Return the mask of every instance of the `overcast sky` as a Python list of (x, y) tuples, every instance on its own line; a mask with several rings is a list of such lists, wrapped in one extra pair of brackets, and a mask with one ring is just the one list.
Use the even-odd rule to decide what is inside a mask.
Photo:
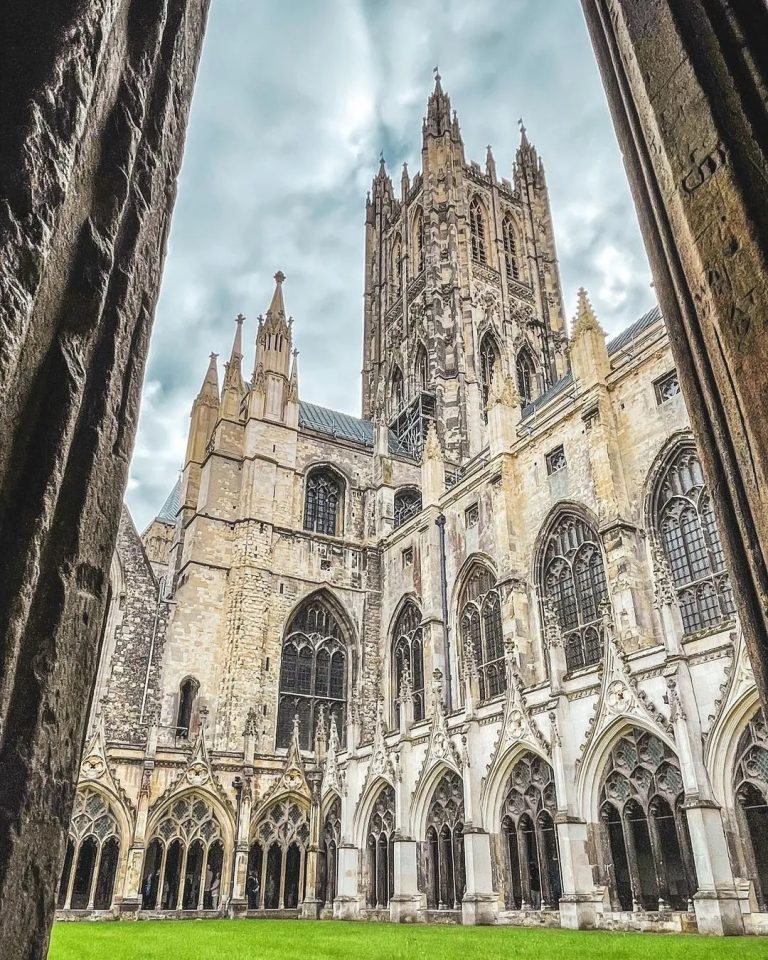
[(160, 508), (182, 465), (192, 401), (202, 381), (211, 350), (228, 359), (237, 312), (246, 314), (244, 372), (252, 371), (256, 317), (269, 306), (275, 270), (284, 270), (286, 309), (295, 319), (301, 398), (359, 415), (365, 197), (382, 148), (399, 197), (400, 166), (407, 159), (412, 176), (419, 168), (422, 118), (433, 83), (432, 68), (436, 63), (458, 115), (468, 158), (484, 163), (486, 144), (492, 143), (499, 176), (509, 177), (519, 136), (517, 121), (521, 115), (547, 169), (567, 314), (574, 315), (577, 287), (585, 285), (605, 329), (614, 334), (654, 304), (650, 273), (578, 0), (213, 0), (197, 85), (151, 350), (127, 500), (140, 530)]

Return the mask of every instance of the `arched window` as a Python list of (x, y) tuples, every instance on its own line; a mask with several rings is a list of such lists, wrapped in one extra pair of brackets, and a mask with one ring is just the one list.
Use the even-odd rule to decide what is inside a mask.
[(469, 212), (472, 259), (483, 264), (487, 263), (485, 217), (483, 207), (481, 202), (476, 195), (470, 203)]
[(89, 910), (106, 910), (111, 906), (119, 853), (119, 835), (116, 818), (110, 806), (100, 794), (89, 788), (77, 791), (69, 832), (64, 868), (61, 876), (57, 902), (58, 909)]
[(603, 637), (600, 605), (608, 596), (603, 559), (596, 533), (581, 518), (567, 514), (559, 519), (547, 538), (544, 550), (543, 572), (541, 586), (542, 597), (552, 602), (563, 634), (568, 669), (572, 670), (599, 662), (603, 652)]
[(304, 529), (314, 532), (332, 536), (342, 535), (343, 519), (344, 484), (340, 477), (332, 470), (320, 467), (310, 472), (306, 481)]
[(502, 235), (505, 258), (505, 266), (507, 279), (517, 281), (520, 279), (520, 269), (518, 255), (516, 233), (514, 222), (510, 216), (506, 215), (503, 220), (502, 225)]
[(276, 744), (278, 748), (287, 748), (292, 737), (294, 716), (298, 716), (301, 748), (307, 750), (312, 749), (319, 718), (322, 714), (326, 723), (335, 716), (337, 728), (344, 736), (346, 697), (346, 645), (341, 628), (335, 616), (322, 597), (315, 596), (306, 601), (296, 612), (289, 623), (284, 637), (282, 650)]
[(529, 350), (524, 346), (519, 352), (516, 359), (516, 367), (517, 385), (522, 405), (524, 406), (530, 403), (535, 399), (536, 387), (536, 375), (535, 366)]
[(465, 663), (470, 656), (474, 658), (478, 673), (481, 700), (490, 699), (504, 692), (506, 688), (506, 670), (505, 666), (500, 597), (492, 573), (484, 564), (474, 563), (462, 589), (459, 600), (459, 619)]
[(395, 494), (394, 501), (394, 525), (395, 529), (399, 527), (412, 517), (419, 513), (422, 508), (422, 499), (421, 492), (413, 488), (405, 488), (400, 490)]
[(143, 908), (148, 909), (177, 910), (218, 910), (221, 904), (223, 873), (223, 848), (221, 828), (217, 817), (206, 799), (193, 793), (175, 800), (155, 828), (145, 857), (142, 884)]
[(611, 894), (616, 909), (632, 910), (634, 901), (647, 910), (658, 910), (662, 904), (683, 911), (697, 888), (685, 814), (682, 805), (684, 797), (683, 782), (677, 757), (657, 736), (634, 727), (615, 743), (607, 760), (601, 782), (601, 806), (602, 840), (607, 862), (612, 865)]
[(427, 353), (422, 343), (418, 345), (414, 366), (415, 380), (417, 389), (422, 391), (427, 389), (429, 381), (429, 369)]
[(392, 371), (390, 379), (390, 396), (391, 414), (394, 415), (399, 412), (403, 405), (405, 400), (405, 396), (404, 379), (402, 371), (398, 365), (395, 365)]
[(483, 337), (480, 343), (480, 375), (484, 416), (487, 416), (487, 406), (495, 367), (500, 361), (499, 350), (495, 339), (491, 333), (487, 332)]
[(427, 816), (427, 904), (430, 909), (459, 909), (465, 891), (465, 873), (463, 829), (465, 819), (462, 781), (459, 774), (448, 770), (441, 778), (435, 789)]
[(189, 677), (180, 684), (176, 737), (184, 739), (188, 738), (192, 719), (193, 709), (199, 688), (199, 683), (195, 678)]
[(392, 251), (392, 275), (394, 283), (394, 297), (396, 298), (400, 296), (402, 284), (402, 246), (399, 234), (394, 241)]
[(416, 275), (422, 272), (425, 268), (425, 234), (423, 213), (421, 208), (417, 208), (414, 214), (412, 222), (412, 242), (414, 253), (414, 271)]
[(250, 909), (297, 909), (304, 900), (306, 888), (306, 857), (309, 840), (308, 811), (293, 800), (284, 799), (275, 801), (262, 816), (252, 832), (249, 856), (249, 871), (250, 885), (253, 892), (248, 902), (256, 905)]
[(388, 785), (382, 788), (377, 797), (369, 821), (366, 843), (366, 901), (370, 908), (386, 908), (394, 891), (394, 862), (395, 796), (393, 788)]
[(655, 499), (655, 516), (656, 530), (668, 562), (675, 583), (685, 631), (691, 633), (734, 619), (735, 606), (710, 496), (706, 488), (698, 456), (691, 446), (683, 446), (659, 479)]
[(393, 715), (399, 725), (400, 717), (400, 704), (399, 699), (405, 677), (409, 677), (413, 696), (413, 707), (414, 721), (421, 721), (425, 717), (423, 650), (423, 634), (421, 626), (421, 613), (415, 603), (409, 602), (403, 608), (396, 621), (393, 633), (392, 661), (393, 669), (392, 687)]
[(759, 911), (768, 911), (768, 728), (762, 710), (758, 710), (746, 726), (738, 742), (733, 778), (733, 783), (739, 831), (744, 844), (748, 875), (753, 880)]
[(557, 909), (562, 891), (559, 852), (554, 819), (557, 811), (553, 770), (545, 760), (527, 752), (514, 765), (508, 781), (502, 816), (502, 833), (505, 843), (509, 881), (506, 899), (508, 909), (542, 908), (547, 907)]
[(332, 905), (337, 893), (338, 855), (338, 850), (341, 839), (341, 805), (339, 797), (335, 797), (324, 818), (323, 825), (319, 863), (320, 874), (319, 893), (319, 898), (326, 907)]

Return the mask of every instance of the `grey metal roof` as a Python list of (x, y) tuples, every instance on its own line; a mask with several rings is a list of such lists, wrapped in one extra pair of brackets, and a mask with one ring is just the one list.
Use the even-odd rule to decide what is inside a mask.
[(522, 419), (526, 418), (534, 413), (551, 399), (562, 392), (573, 383), (573, 377), (570, 371), (557, 381), (533, 401), (525, 406), (522, 411)]
[(175, 524), (180, 505), (181, 478), (179, 478), (170, 492), (156, 518), (159, 521), (164, 523)]
[(662, 315), (658, 305), (654, 307), (623, 331), (618, 334), (608, 342), (607, 347), (609, 355), (618, 351), (624, 347), (653, 324), (662, 319)]
[[(299, 426), (337, 438), (353, 441), (370, 448), (374, 447), (374, 426), (372, 421), (365, 420), (337, 411), (304, 401), (299, 402)], [(401, 446), (394, 434), (389, 431), (389, 453), (408, 456), (408, 452)]]

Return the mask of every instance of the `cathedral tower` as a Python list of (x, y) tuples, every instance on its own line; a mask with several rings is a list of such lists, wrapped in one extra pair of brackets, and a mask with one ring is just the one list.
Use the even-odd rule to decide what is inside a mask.
[(383, 158), (366, 204), (365, 313), (362, 385), (363, 417), (388, 423), (403, 444), (419, 454), (429, 421), (434, 419), (448, 460), (457, 464), (479, 453), (487, 444), (487, 399), (496, 364), (505, 377), (513, 377), (523, 405), (534, 399), (566, 371), (564, 314), (544, 167), (522, 126), (512, 180), (497, 178), (494, 156), (488, 146), (485, 169), (466, 160), (458, 119), (436, 73), (434, 90), (429, 98), (422, 130), (422, 170), (411, 179), (404, 165), (398, 199)]

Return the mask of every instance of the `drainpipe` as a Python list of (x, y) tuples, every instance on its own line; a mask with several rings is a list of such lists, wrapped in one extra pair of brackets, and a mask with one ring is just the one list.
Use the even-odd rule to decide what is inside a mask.
[(162, 601), (162, 584), (158, 584), (155, 606), (154, 618), (149, 651), (141, 706), (139, 723), (143, 725), (145, 716), (146, 704), (156, 641), (157, 632), (160, 608)]
[(236, 874), (238, 849), (239, 845), (243, 782), (242, 777), (236, 776), (232, 782), (236, 795), (235, 839), (230, 876), (229, 892), (228, 897), (228, 907), (230, 906), (233, 898), (235, 878)]
[(442, 512), (437, 515), (435, 522), (439, 530), (440, 560), (441, 599), (444, 641), (444, 658), (446, 674), (446, 708), (448, 713), (452, 713), (452, 688), (451, 665), (448, 614), (447, 585), (445, 539), (445, 528), (446, 518)]

